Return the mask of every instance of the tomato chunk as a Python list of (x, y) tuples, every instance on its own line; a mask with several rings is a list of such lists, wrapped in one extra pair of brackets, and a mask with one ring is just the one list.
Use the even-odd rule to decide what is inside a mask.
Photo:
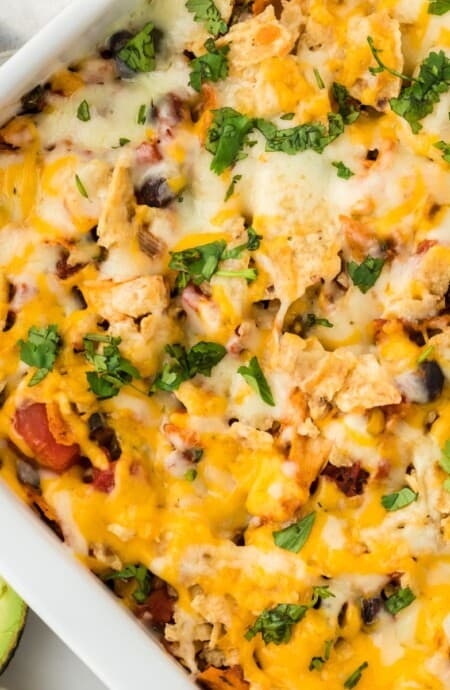
[(111, 463), (107, 470), (99, 470), (96, 468), (94, 468), (93, 473), (93, 487), (97, 490), (108, 494), (112, 492), (115, 486), (115, 469), (116, 463)]
[(14, 425), (18, 433), (24, 440), (32, 451), (35, 458), (40, 465), (60, 473), (66, 471), (78, 461), (80, 456), (80, 449), (78, 444), (64, 445), (57, 442), (50, 431), (46, 405), (42, 403), (34, 403), (17, 408), (14, 419)]

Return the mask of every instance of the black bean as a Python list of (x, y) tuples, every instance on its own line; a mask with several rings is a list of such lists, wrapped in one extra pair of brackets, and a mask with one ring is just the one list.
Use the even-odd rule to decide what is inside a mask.
[(427, 394), (428, 399), (427, 402), (433, 402), (441, 395), (444, 384), (444, 375), (438, 363), (434, 360), (426, 360), (420, 364), (420, 372), (423, 379)]
[(374, 597), (370, 598), (361, 600), (361, 616), (364, 623), (368, 625), (373, 623), (381, 608), (381, 599), (378, 597)]
[(375, 149), (368, 150), (366, 155), (366, 159), (372, 161), (376, 161), (378, 157), (379, 153), (378, 149), (375, 148)]
[(113, 461), (117, 460), (121, 457), (122, 451), (115, 432), (112, 428), (108, 426), (104, 416), (99, 413), (95, 413), (88, 419), (89, 431), (89, 438), (94, 441), (107, 450), (111, 460)]
[(109, 49), (115, 61), (118, 73), (120, 77), (128, 78), (132, 77), (134, 73), (123, 60), (120, 59), (119, 55), (120, 51), (124, 48), (127, 43), (134, 36), (131, 32), (123, 30), (113, 34), (109, 40)]
[(138, 204), (156, 208), (164, 208), (174, 200), (175, 196), (169, 186), (168, 186), (166, 178), (148, 178), (136, 192), (136, 199)]
[(22, 109), (22, 114), (36, 114), (41, 113), (45, 106), (45, 91), (44, 86), (38, 85), (22, 97), (21, 101)]
[(16, 459), (16, 473), (19, 480), (23, 485), (30, 486), (35, 489), (40, 490), (40, 475), (38, 469), (30, 463), (20, 458)]

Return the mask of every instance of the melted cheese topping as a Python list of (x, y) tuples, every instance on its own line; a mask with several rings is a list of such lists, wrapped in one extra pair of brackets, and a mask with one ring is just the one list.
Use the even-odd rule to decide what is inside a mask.
[[(141, 563), (176, 591), (175, 613), (164, 634), (174, 653), (194, 675), (206, 666), (242, 669), (240, 687), (253, 690), (338, 689), (366, 661), (357, 689), (450, 688), (449, 644), (450, 499), (438, 461), (450, 433), (448, 284), (450, 279), (449, 167), (433, 144), (450, 136), (448, 116), (450, 92), (444, 93), (416, 136), (387, 103), (400, 92), (400, 80), (385, 71), (376, 76), (368, 70), (375, 65), (366, 40), (371, 35), (386, 65), (412, 73), (431, 50), (450, 49), (450, 14), (428, 15), (427, 2), (286, 0), (279, 19), (270, 3), (254, 3), (254, 15), (245, 11), (218, 45), (230, 44), (228, 77), (195, 93), (189, 85), (189, 53), (202, 54), (207, 32), (180, 0), (154, 0), (119, 25), (136, 31), (150, 20), (163, 32), (155, 71), (120, 80), (113, 60), (97, 54), (53, 77), (42, 114), (18, 116), (0, 131), (0, 321), (0, 382), (4, 399), (0, 414), (3, 477), (24, 499), (36, 504), (38, 495), (18, 481), (18, 465), (34, 453), (14, 424), (16, 410), (31, 403), (57, 404), (62, 424), (86, 460), (59, 474), (40, 468), (41, 503), (75, 553), (98, 575)], [(330, 86), (337, 80), (365, 110), (324, 152), (268, 153), (261, 133), (252, 132), (253, 143), (232, 169), (216, 176), (204, 144), (213, 108), (229, 107), (288, 127), (325, 119), (334, 107)], [(245, 242), (250, 224), (262, 238), (260, 246), (226, 266), (235, 271), (256, 265), (256, 281), (217, 275), (199, 289), (189, 286), (176, 295), (168, 254), (222, 239), (234, 247)], [(82, 336), (94, 331), (121, 338), (120, 351), (142, 374), (116, 396), (101, 402), (88, 386)], [(164, 346), (178, 342), (190, 347), (201, 340), (222, 344), (228, 351), (209, 376), (198, 375), (170, 393), (147, 394), (166, 357)], [(283, 644), (266, 643), (259, 634), (249, 641), (244, 635), (263, 611), (281, 604), (307, 604), (314, 586), (327, 584), (334, 595), (306, 614)], [(39, 384), (30, 388), (30, 367), (21, 362), (18, 344), (32, 327), (56, 324), (64, 344), (53, 368)], [(120, 443), (121, 455), (113, 464), (114, 485), (105, 490), (92, 477), (111, 469), (111, 458), (89, 432), (88, 419), (101, 411)], [(298, 554), (275, 546), (273, 533), (314, 512), (314, 529)], [(349, 278), (348, 262), (362, 263), (368, 255), (385, 259), (382, 273), (372, 288), (363, 293)], [(134, 193), (148, 179), (165, 181), (174, 198), (164, 209), (138, 205)], [(237, 371), (256, 355), (276, 403), (270, 407)], [(446, 379), (435, 396), (426, 391), (419, 367), (425, 348)], [(394, 616), (385, 609), (381, 598), (400, 583), (414, 592), (415, 602)], [(384, 509), (381, 498), (407, 486), (417, 492), (417, 500), (394, 513)], [(354, 469), (366, 471), (363, 484), (353, 491), (332, 477), (337, 472), (348, 478)], [(362, 620), (362, 601), (375, 598), (381, 608), (373, 623)], [(312, 657), (321, 657), (328, 639), (332, 641), (330, 657), (318, 670), (310, 667)], [(144, 253), (141, 234), (150, 231), (158, 250)], [(297, 330), (302, 317), (312, 313), (324, 321)], [(81, 102), (89, 103), (90, 119), (85, 123), (76, 117)], [(342, 161), (354, 175), (340, 178), (333, 163)], [(216, 3), (227, 21), (236, 3)], [(133, 609), (136, 603), (122, 582), (121, 595)], [(139, 123), (140, 107), (154, 112)], [(191, 448), (203, 450), (194, 466)], [(235, 175), (234, 194), (226, 194)], [(279, 119), (292, 112), (292, 123)]]

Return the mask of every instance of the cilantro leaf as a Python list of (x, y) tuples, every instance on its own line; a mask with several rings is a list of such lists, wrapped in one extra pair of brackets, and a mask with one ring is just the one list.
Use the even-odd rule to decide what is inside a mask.
[(450, 144), (449, 144), (442, 140), (441, 140), (432, 145), (436, 148), (442, 151), (442, 157), (444, 161), (450, 164)]
[(318, 69), (314, 67), (313, 71), (316, 81), (317, 84), (319, 89), (321, 89), (321, 90), (325, 88), (325, 85)]
[(56, 360), (59, 351), (61, 347), (61, 340), (56, 325), (51, 325), (47, 327), (39, 328), (32, 326), (28, 332), (28, 340), (18, 340), (18, 345), (20, 348), (20, 359), (30, 366), (36, 367), (37, 370), (28, 383), (28, 387), (33, 387), (42, 381), (52, 369)]
[(275, 544), (279, 547), (297, 554), (305, 544), (309, 537), (315, 521), (316, 515), (315, 511), (311, 513), (295, 523), (281, 530), (272, 532)]
[(428, 13), (436, 15), (442, 15), (449, 11), (450, 11), (450, 0), (430, 0), (428, 9)]
[(448, 474), (450, 474), (450, 440), (447, 440), (442, 450), (442, 454), (441, 458), (439, 462), (440, 467)]
[(155, 27), (153, 23), (149, 22), (132, 38), (124, 46), (118, 53), (118, 58), (129, 67), (131, 71), (146, 73), (154, 70), (156, 66), (156, 52), (154, 38), (154, 33)]
[(427, 360), (429, 356), (433, 353), (434, 349), (434, 345), (430, 345), (426, 348), (425, 348), (417, 359), (417, 364), (421, 364)]
[(349, 125), (356, 121), (359, 117), (360, 113), (356, 106), (359, 103), (351, 97), (346, 87), (336, 82), (333, 82), (332, 89), (333, 96), (338, 106), (338, 112), (342, 118), (344, 124)]
[(386, 610), (393, 615), (395, 615), (403, 609), (407, 607), (416, 599), (415, 595), (409, 587), (405, 587), (407, 588), (402, 588), (388, 598), (384, 603)]
[(278, 645), (289, 642), (292, 632), (293, 625), (301, 621), (308, 611), (316, 606), (320, 599), (324, 599), (336, 596), (330, 591), (328, 586), (315, 586), (313, 590), (311, 601), (307, 605), (289, 604), (279, 604), (273, 608), (264, 610), (259, 616), (253, 626), (247, 630), (245, 637), (248, 641), (252, 639), (260, 632), (266, 645), (272, 642)]
[(275, 404), (271, 390), (262, 370), (256, 357), (253, 357), (248, 366), (242, 366), (238, 369), (238, 373), (241, 374), (247, 383), (254, 391), (258, 393), (264, 402), (271, 406), (275, 406)]
[(106, 582), (116, 580), (122, 580), (126, 581), (135, 579), (136, 583), (136, 588), (133, 594), (134, 600), (139, 604), (145, 603), (152, 589), (152, 575), (148, 569), (143, 565), (127, 565), (120, 571), (115, 571), (102, 576), (103, 581)]
[(317, 317), (314, 313), (309, 313), (302, 319), (304, 325), (305, 331), (315, 326), (319, 326), (327, 328), (334, 328), (333, 324), (326, 319)]
[(379, 67), (369, 69), (374, 74), (385, 71), (411, 84), (403, 89), (398, 97), (390, 99), (390, 105), (393, 112), (402, 117), (410, 124), (413, 133), (418, 133), (422, 127), (420, 121), (432, 112), (435, 104), (439, 102), (441, 94), (447, 92), (450, 87), (450, 60), (442, 50), (438, 53), (432, 52), (423, 60), (417, 77), (404, 75), (386, 66), (380, 58), (381, 51), (375, 47), (373, 40), (370, 36), (366, 39)]
[(77, 110), (77, 118), (81, 121), (86, 122), (90, 120), (91, 119), (90, 112), (90, 108), (88, 102), (84, 99), (80, 104)]
[(183, 289), (191, 282), (195, 285), (201, 285), (204, 281), (209, 282), (214, 275), (224, 277), (242, 277), (249, 281), (255, 280), (257, 276), (257, 271), (251, 268), (238, 271), (220, 269), (219, 264), (222, 260), (239, 258), (244, 250), (253, 250), (259, 248), (261, 236), (257, 235), (253, 228), (248, 228), (248, 242), (230, 250), (226, 250), (226, 242), (221, 240), (180, 251), (171, 253), (169, 268), (178, 272), (176, 283), (176, 288)]
[(139, 109), (137, 119), (137, 123), (141, 125), (145, 125), (147, 121), (147, 108), (146, 104), (142, 104)]
[(223, 239), (207, 244), (176, 252), (172, 252), (169, 264), (169, 268), (178, 271), (176, 286), (180, 288), (186, 287), (190, 281), (195, 285), (199, 285), (205, 281), (209, 281), (216, 272), (223, 253), (226, 247), (226, 243)]
[(363, 662), (346, 680), (344, 683), (344, 687), (348, 690), (352, 690), (360, 681), (362, 676), (362, 672), (368, 667), (368, 662)]
[(233, 176), (232, 180), (228, 188), (225, 196), (224, 201), (228, 201), (234, 193), (236, 184), (242, 179), (242, 175), (236, 175), (234, 176)]
[(173, 345), (167, 345), (165, 349), (167, 354), (169, 354), (173, 361), (165, 363), (161, 372), (155, 380), (152, 386), (150, 393), (154, 393), (158, 389), (168, 392), (172, 392), (178, 389), (183, 382), (193, 378), (198, 374), (206, 376), (210, 376), (214, 367), (226, 356), (226, 348), (217, 343), (200, 341), (188, 351), (181, 345), (177, 344)]
[(244, 250), (254, 251), (259, 249), (262, 236), (258, 235), (255, 230), (251, 227), (247, 228), (248, 239), (247, 243), (242, 244), (229, 250), (224, 250), (221, 258), (222, 260), (229, 259), (235, 259), (240, 257)]
[(77, 173), (75, 176), (75, 181), (77, 188), (79, 192), (84, 198), (88, 199), (89, 197), (88, 193), (83, 183)]
[(189, 83), (197, 92), (201, 92), (201, 87), (203, 83), (208, 81), (217, 82), (226, 78), (229, 72), (229, 67), (227, 57), (230, 47), (226, 45), (218, 48), (211, 37), (203, 44), (207, 52), (203, 55), (196, 58), (191, 62), (192, 70), (190, 77)]
[(279, 130), (274, 123), (261, 119), (256, 119), (256, 126), (266, 139), (266, 152), (281, 152), (291, 155), (310, 149), (318, 153), (322, 153), (324, 149), (344, 131), (344, 123), (341, 115), (333, 113), (328, 113), (328, 129), (324, 124), (313, 122)]
[(364, 295), (376, 283), (382, 271), (385, 261), (381, 258), (375, 258), (370, 256), (370, 255), (359, 265), (353, 261), (348, 263), (348, 273), (353, 282), (360, 290)]
[(329, 585), (322, 585), (318, 586), (313, 586), (313, 595), (309, 607), (312, 608), (316, 607), (317, 605), (322, 599), (335, 598), (335, 594), (329, 590)]
[(277, 645), (289, 642), (292, 634), (292, 626), (302, 620), (308, 610), (308, 606), (304, 605), (290, 604), (279, 604), (273, 608), (264, 610), (257, 619), (254, 625), (246, 631), (245, 638), (250, 641), (260, 632), (263, 639), (266, 644), (273, 643)]
[(331, 163), (337, 170), (337, 175), (339, 178), (346, 179), (346, 180), (355, 175), (354, 174), (342, 161), (335, 161)]
[(316, 670), (320, 671), (324, 665), (330, 658), (331, 651), (333, 644), (333, 640), (327, 640), (325, 643), (325, 647), (323, 656), (318, 656), (312, 657), (309, 667), (310, 671)]
[(122, 357), (118, 348), (122, 338), (117, 338), (95, 334), (88, 334), (83, 338), (85, 358), (94, 366), (95, 371), (87, 372), (86, 376), (91, 390), (99, 399), (106, 399), (114, 397), (118, 394), (123, 386), (131, 384), (133, 379), (141, 379), (139, 371), (132, 365), (130, 361)]
[(400, 491), (382, 496), (381, 501), (382, 506), (388, 511), (391, 512), (396, 511), (405, 507), (417, 500), (418, 494), (408, 487), (403, 487)]
[(248, 142), (248, 135), (254, 127), (255, 120), (244, 115), (229, 107), (225, 107), (220, 109), (212, 111), (213, 115), (213, 121), (208, 131), (205, 146), (206, 150), (214, 155), (211, 165), (211, 169), (217, 174), (221, 174), (226, 169), (231, 166), (237, 161), (245, 158), (245, 154), (241, 151)]
[(187, 0), (186, 6), (189, 11), (194, 14), (194, 20), (197, 22), (204, 22), (208, 32), (214, 36), (215, 38), (222, 34), (224, 34), (228, 31), (228, 27), (226, 23), (223, 19), (213, 0)]

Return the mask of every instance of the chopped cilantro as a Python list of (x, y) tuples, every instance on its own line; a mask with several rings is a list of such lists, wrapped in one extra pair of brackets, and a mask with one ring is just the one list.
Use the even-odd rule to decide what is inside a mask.
[(242, 244), (232, 249), (224, 251), (221, 257), (222, 260), (229, 259), (235, 259), (240, 257), (243, 251), (247, 250), (252, 251), (256, 250), (260, 247), (260, 243), (262, 236), (258, 235), (252, 227), (247, 228), (248, 239), (247, 243)]
[(167, 354), (171, 357), (172, 361), (165, 363), (162, 370), (154, 382), (149, 393), (153, 393), (157, 390), (172, 392), (178, 389), (183, 382), (193, 378), (198, 374), (206, 376), (210, 376), (213, 368), (226, 356), (226, 348), (219, 344), (201, 341), (194, 346), (188, 351), (180, 344), (171, 345), (167, 345), (165, 349)]
[(253, 357), (248, 366), (242, 366), (238, 369), (238, 373), (241, 374), (249, 386), (256, 392), (257, 392), (265, 403), (271, 406), (275, 406), (275, 404), (271, 390), (262, 370), (256, 357)]
[(420, 355), (417, 360), (417, 364), (421, 364), (428, 359), (431, 354), (432, 354), (434, 350), (434, 345), (430, 345), (426, 348), (424, 349)]
[(206, 281), (210, 281), (213, 275), (224, 277), (242, 277), (250, 281), (255, 280), (258, 272), (254, 269), (245, 269), (240, 271), (222, 270), (218, 267), (222, 260), (238, 258), (245, 249), (253, 250), (258, 248), (261, 237), (257, 235), (253, 228), (248, 228), (248, 243), (227, 251), (225, 240), (220, 240), (177, 252), (172, 252), (169, 268), (178, 271), (176, 285), (179, 289), (183, 289), (191, 282), (197, 286)]
[(297, 522), (281, 530), (272, 532), (275, 544), (279, 547), (297, 554), (305, 544), (309, 537), (315, 521), (316, 516), (316, 512), (312, 512)]
[(260, 632), (265, 644), (273, 643), (278, 645), (289, 642), (291, 638), (293, 625), (301, 621), (309, 610), (317, 605), (320, 599), (324, 599), (336, 596), (330, 591), (328, 586), (318, 586), (313, 588), (313, 592), (311, 600), (308, 604), (304, 605), (294, 604), (279, 604), (273, 608), (264, 610), (258, 617), (254, 625), (248, 629), (245, 638), (250, 641)]
[(313, 589), (313, 595), (309, 607), (312, 608), (316, 607), (317, 605), (322, 599), (335, 598), (335, 594), (329, 590), (329, 585), (322, 585), (320, 586), (315, 586), (311, 589)]
[(145, 125), (147, 121), (147, 106), (144, 104), (142, 104), (139, 109), (137, 119), (137, 123), (141, 125)]
[(360, 113), (356, 106), (357, 101), (351, 97), (346, 87), (334, 81), (332, 88), (333, 96), (337, 104), (339, 113), (345, 125), (350, 125), (358, 119)]
[(94, 366), (95, 371), (87, 372), (86, 376), (91, 390), (99, 399), (107, 399), (116, 396), (123, 386), (132, 384), (132, 380), (141, 378), (139, 372), (131, 363), (121, 355), (118, 346), (121, 342), (121, 338), (115, 338), (111, 336), (95, 334), (88, 334), (83, 338), (85, 358)]
[(189, 83), (196, 91), (200, 92), (203, 83), (209, 81), (215, 82), (225, 79), (228, 75), (229, 69), (227, 57), (230, 49), (228, 45), (223, 46), (218, 48), (212, 38), (209, 38), (204, 45), (206, 53), (194, 59), (191, 63), (192, 70)]
[(382, 496), (381, 501), (382, 506), (388, 511), (391, 512), (396, 511), (405, 507), (416, 501), (418, 497), (418, 494), (408, 487), (405, 487), (396, 492)]
[(237, 175), (233, 176), (232, 180), (227, 190), (224, 201), (228, 201), (234, 193), (235, 187), (237, 183), (238, 182), (242, 179), (242, 175)]
[(325, 645), (323, 656), (318, 656), (312, 657), (309, 667), (310, 672), (311, 671), (315, 670), (319, 671), (323, 668), (324, 664), (330, 659), (331, 650), (333, 646), (333, 640), (326, 640)]
[(84, 198), (88, 199), (89, 197), (88, 193), (83, 183), (77, 173), (75, 176), (75, 181), (77, 188), (79, 192)]
[(341, 161), (336, 161), (332, 162), (332, 164), (337, 170), (337, 175), (338, 177), (346, 180), (353, 176), (355, 174)]
[(380, 275), (384, 265), (384, 259), (367, 256), (365, 260), (359, 265), (353, 261), (349, 262), (348, 267), (348, 273), (354, 284), (365, 294), (377, 281)]
[(172, 252), (169, 264), (169, 268), (178, 272), (176, 283), (177, 287), (184, 288), (191, 282), (196, 285), (199, 285), (205, 281), (209, 281), (217, 271), (221, 259), (227, 243), (223, 240), (218, 240), (207, 244), (176, 252)]
[(342, 117), (338, 114), (332, 113), (328, 113), (328, 129), (324, 124), (313, 122), (279, 130), (274, 123), (261, 119), (256, 120), (256, 127), (262, 133), (266, 140), (266, 152), (281, 152), (291, 155), (310, 149), (318, 153), (322, 153), (324, 149), (338, 137), (344, 130), (344, 125)]
[(228, 28), (227, 24), (223, 19), (213, 0), (187, 0), (186, 5), (187, 9), (194, 15), (194, 20), (197, 22), (204, 22), (207, 30), (212, 36), (216, 37), (227, 32)]
[(393, 615), (395, 615), (405, 608), (409, 606), (416, 598), (416, 597), (410, 588), (406, 587), (407, 588), (402, 588), (388, 598), (384, 603), (386, 610)]
[(450, 10), (450, 0), (430, 0), (428, 10), (428, 14), (440, 15), (444, 14)]
[(122, 570), (113, 572), (102, 576), (103, 581), (124, 580), (124, 581), (135, 580), (136, 588), (133, 594), (134, 600), (139, 604), (145, 603), (152, 589), (152, 576), (149, 570), (145, 566), (140, 564), (141, 565), (126, 565)]
[(277, 645), (289, 642), (292, 634), (292, 626), (302, 620), (308, 610), (308, 606), (295, 604), (279, 604), (273, 608), (264, 610), (257, 619), (254, 625), (249, 629), (245, 635), (246, 640), (251, 640), (260, 632), (265, 644), (273, 643)]
[(118, 58), (129, 67), (131, 71), (146, 73), (154, 70), (156, 65), (156, 53), (154, 39), (154, 32), (155, 28), (153, 23), (149, 22), (132, 38), (124, 46), (118, 53)]
[(295, 113), (291, 112), (292, 113), (287, 113), (281, 116), (280, 119), (284, 121), (290, 121), (295, 118)]
[(321, 89), (321, 90), (325, 88), (325, 85), (318, 69), (316, 68), (313, 69), (313, 70), (316, 81), (319, 89)]
[(56, 360), (59, 351), (61, 347), (61, 340), (56, 325), (49, 325), (51, 326), (40, 328), (33, 326), (29, 329), (27, 341), (19, 340), (18, 345), (20, 348), (20, 356), (21, 360), (30, 366), (36, 367), (37, 370), (29, 381), (28, 386), (33, 387), (42, 381), (52, 369)]
[(319, 326), (327, 328), (334, 328), (333, 324), (326, 319), (322, 318), (316, 317), (316, 315), (312, 313), (308, 313), (303, 320), (304, 326), (306, 330), (307, 330), (315, 326)]
[(114, 149), (117, 149), (122, 147), (129, 143), (130, 143), (130, 139), (121, 137), (119, 140), (119, 142), (118, 146), (111, 147)]
[(205, 147), (214, 156), (210, 168), (217, 174), (221, 174), (226, 169), (231, 166), (237, 161), (246, 157), (242, 150), (248, 142), (248, 134), (253, 128), (255, 123), (254, 119), (248, 117), (229, 107), (225, 107), (217, 110), (213, 110), (213, 121), (208, 131)]
[(444, 161), (450, 164), (450, 144), (449, 144), (442, 140), (441, 140), (437, 142), (433, 145), (433, 146), (441, 151), (442, 151), (442, 157)]
[(422, 127), (420, 121), (432, 112), (435, 104), (439, 102), (441, 94), (447, 92), (450, 87), (450, 60), (443, 51), (429, 53), (422, 63), (417, 77), (404, 75), (386, 66), (380, 58), (381, 51), (375, 47), (373, 40), (370, 36), (366, 39), (378, 66), (369, 69), (374, 74), (387, 70), (392, 75), (410, 83), (410, 85), (403, 89), (398, 97), (390, 99), (391, 109), (398, 115), (404, 118), (410, 125), (414, 134), (418, 133)]
[(91, 119), (90, 112), (90, 108), (88, 102), (84, 99), (80, 104), (77, 110), (77, 118), (81, 121), (86, 122), (90, 120)]
[(368, 666), (368, 662), (365, 661), (348, 677), (344, 683), (344, 687), (347, 690), (351, 690), (358, 684), (362, 677), (362, 673)]

